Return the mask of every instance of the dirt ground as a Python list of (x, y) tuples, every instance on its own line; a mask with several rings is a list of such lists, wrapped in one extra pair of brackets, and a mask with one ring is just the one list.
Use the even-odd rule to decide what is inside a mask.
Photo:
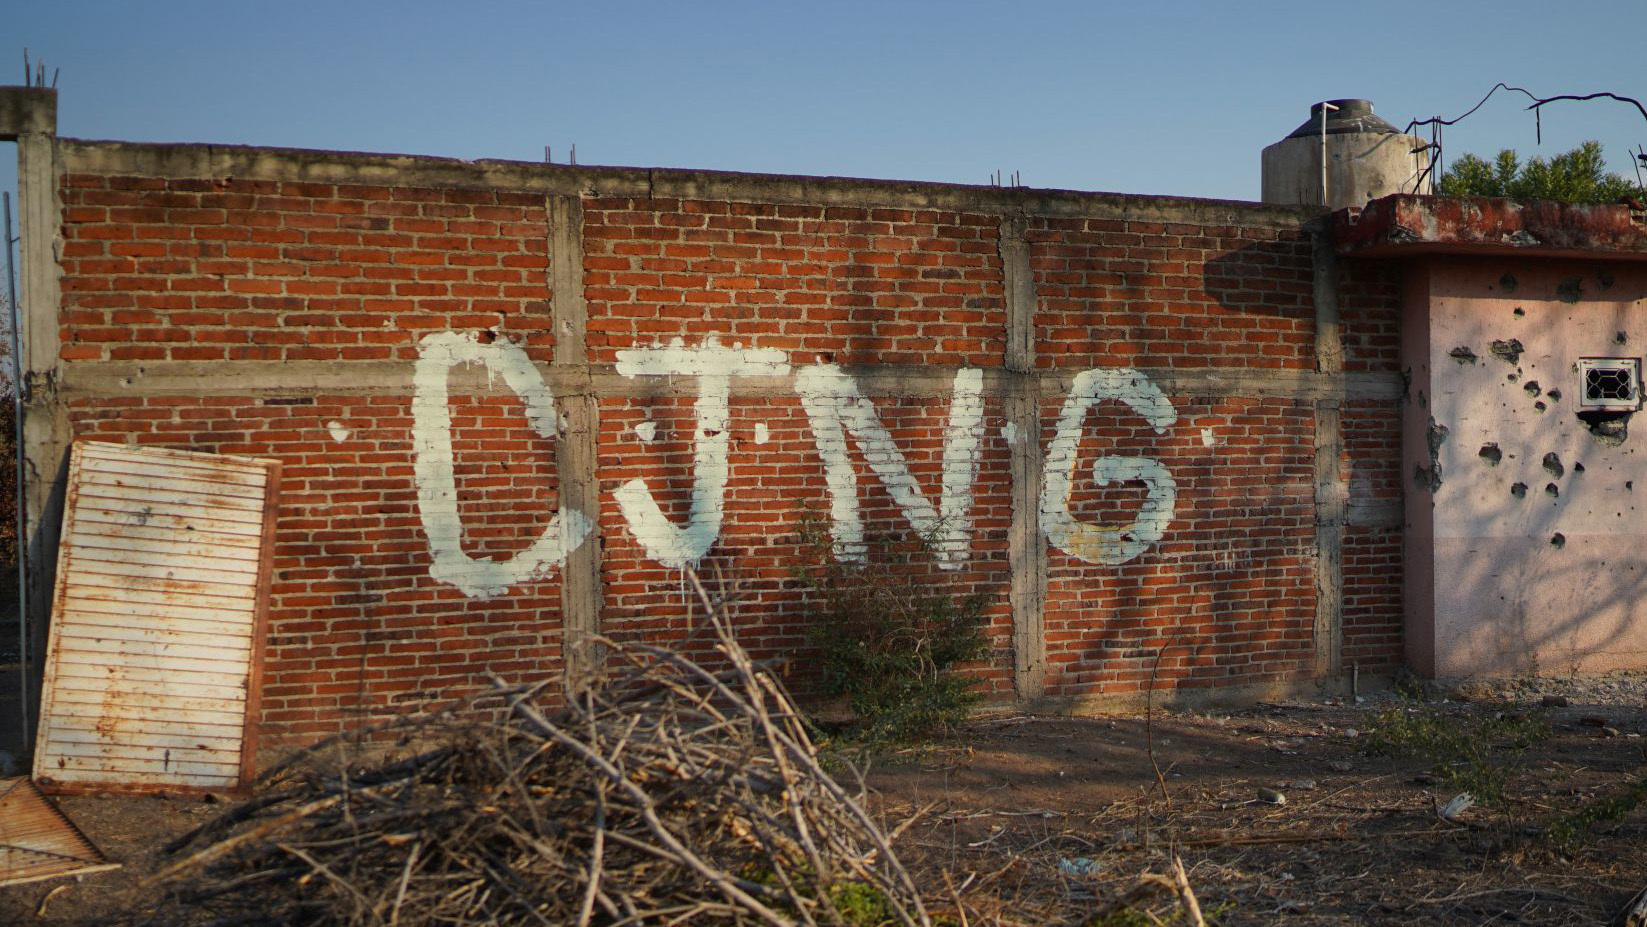
[[(1570, 701), (1566, 707), (1544, 708), (1538, 691), (1523, 691), (1465, 703), (1445, 702), (1417, 709), (1451, 726), (1506, 715), (1548, 727), (1549, 737), (1518, 756), (1494, 749), (1491, 761), (1504, 763), (1510, 780), (1501, 806), (1469, 809), (1447, 822), (1436, 810), (1455, 796), (1433, 764), (1420, 757), (1379, 755), (1371, 735), (1381, 713), (1399, 709), (1388, 696), (1370, 704), (1290, 703), (1224, 713), (1155, 715), (1152, 765), (1145, 721), (1137, 716), (1078, 719), (1009, 718), (975, 724), (962, 741), (875, 771), (871, 782), (898, 811), (936, 803), (900, 845), (906, 859), (945, 869), (971, 892), (997, 894), (1004, 913), (1053, 910), (1078, 923), (1082, 912), (1130, 885), (1145, 871), (1164, 873), (1176, 848), (1209, 920), (1225, 925), (1606, 924), (1647, 882), (1647, 807), (1595, 828), (1566, 859), (1530, 832), (1627, 788), (1644, 771), (1647, 716), (1641, 706)], [(1259, 800), (1260, 788), (1280, 791), (1284, 805)]]
[[(1079, 924), (1146, 872), (1167, 873), (1171, 852), (1179, 853), (1210, 924), (1353, 925), (1604, 924), (1647, 884), (1647, 807), (1593, 824), (1564, 852), (1552, 848), (1539, 832), (1610, 795), (1621, 794), (1647, 770), (1647, 712), (1638, 696), (1647, 676), (1607, 689), (1568, 685), (1570, 703), (1546, 708), (1541, 697), (1564, 688), (1558, 683), (1469, 692), (1470, 702), (1430, 702), (1411, 710), (1446, 730), (1466, 731), (1481, 718), (1527, 724), (1549, 734), (1520, 753), (1506, 743), (1486, 742), (1482, 761), (1506, 776), (1503, 801), (1442, 818), (1437, 809), (1455, 796), (1446, 761), (1377, 749), (1401, 704), (1384, 695), (1359, 704), (1297, 702), (1202, 714), (1170, 713), (1077, 719), (1017, 716), (981, 720), (939, 744), (878, 757), (868, 776), (889, 829), (908, 823), (897, 844), (908, 866), (929, 889), (935, 912), (974, 924)], [(225, 808), (195, 798), (64, 796), (59, 805), (122, 870), (0, 889), (0, 924), (86, 924), (132, 907), (139, 879), (169, 862), (159, 848)], [(1170, 896), (1139, 903), (1177, 924)]]

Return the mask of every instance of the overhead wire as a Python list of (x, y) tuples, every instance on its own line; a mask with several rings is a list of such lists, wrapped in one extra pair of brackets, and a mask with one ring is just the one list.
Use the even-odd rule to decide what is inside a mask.
[(1448, 119), (1437, 116), (1421, 120), (1413, 119), (1402, 133), (1410, 135), (1415, 128), (1428, 125), (1432, 131), (1430, 144), (1416, 151), (1433, 150), (1429, 164), (1419, 175), (1414, 189), (1421, 189), (1426, 176), (1434, 176), (1433, 183), (1441, 181), (1436, 168), (1443, 163), (1443, 127), (1457, 124), (1480, 109), (1500, 90), (1520, 93), (1533, 101), (1526, 109), (1533, 111), (1535, 118), (1535, 137), (1538, 144), (1542, 145), (1542, 129), (1541, 114), (1543, 105), (1559, 101), (1583, 101), (1601, 98), (1607, 98), (1632, 104), (1647, 121), (1647, 107), (1635, 98), (1605, 91), (1582, 95), (1566, 94), (1547, 97), (1540, 97), (1524, 88), (1498, 82), (1473, 106), (1459, 116)]

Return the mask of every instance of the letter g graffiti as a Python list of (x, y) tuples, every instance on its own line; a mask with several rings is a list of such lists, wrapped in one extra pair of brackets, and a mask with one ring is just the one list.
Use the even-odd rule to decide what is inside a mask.
[(1080, 438), (1086, 413), (1101, 400), (1112, 399), (1122, 402), (1140, 414), (1160, 434), (1176, 421), (1176, 412), (1169, 400), (1145, 375), (1131, 368), (1092, 368), (1076, 376), (1062, 410), (1055, 435), (1047, 451), (1040, 504), (1041, 527), (1051, 543), (1073, 557), (1091, 563), (1117, 565), (1131, 561), (1161, 539), (1173, 519), (1177, 488), (1167, 467), (1151, 457), (1101, 456), (1092, 463), (1092, 477), (1100, 487), (1115, 482), (1140, 481), (1148, 487), (1148, 496), (1134, 521), (1122, 527), (1109, 527), (1080, 523), (1070, 510)]

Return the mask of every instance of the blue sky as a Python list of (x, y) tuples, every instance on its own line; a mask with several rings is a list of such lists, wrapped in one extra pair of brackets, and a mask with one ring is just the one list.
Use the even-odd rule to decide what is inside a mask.
[[(60, 75), (60, 133), (80, 138), (232, 143), (540, 160), (547, 144), (560, 162), (575, 142), (580, 162), (985, 183), (991, 170), (1020, 171), (1025, 185), (1256, 200), (1260, 149), (1297, 127), (1317, 99), (1366, 96), (1389, 122), (1460, 114), (1500, 80), (1546, 95), (1607, 90), (1647, 99), (1647, 76), (1636, 44), (1647, 31), (1647, 5), (1638, 0), (1559, 5), (1522, 2), (1230, 2), (848, 3), (476, 2), (130, 2), (17, 0), (0, 20), (0, 82), (19, 82), (23, 47)], [(1606, 143), (1612, 169), (1631, 173), (1627, 149), (1647, 142), (1647, 118), (1618, 102), (1560, 103), (1545, 109), (1541, 148), (1523, 99), (1503, 94), (1445, 136), (1449, 156), (1514, 147), (1525, 155), (1555, 153), (1593, 137)]]

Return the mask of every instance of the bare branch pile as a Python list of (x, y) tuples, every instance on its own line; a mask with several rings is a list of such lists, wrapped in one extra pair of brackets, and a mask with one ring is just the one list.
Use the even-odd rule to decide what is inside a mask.
[(408, 723), (408, 734), (438, 745), (410, 759), (368, 767), (293, 775), (285, 787), (254, 799), (182, 843), (217, 839), (153, 878), (170, 889), (170, 901), (149, 915), (152, 923), (205, 922), (227, 925), (620, 925), (702, 924), (929, 925), (918, 891), (859, 798), (823, 770), (798, 712), (779, 685), (750, 661), (717, 615), (713, 616), (727, 667), (713, 670), (664, 648), (607, 641), (610, 671), (564, 708), (547, 709), (537, 691), (497, 687), (501, 701), (486, 720), (443, 714)]

